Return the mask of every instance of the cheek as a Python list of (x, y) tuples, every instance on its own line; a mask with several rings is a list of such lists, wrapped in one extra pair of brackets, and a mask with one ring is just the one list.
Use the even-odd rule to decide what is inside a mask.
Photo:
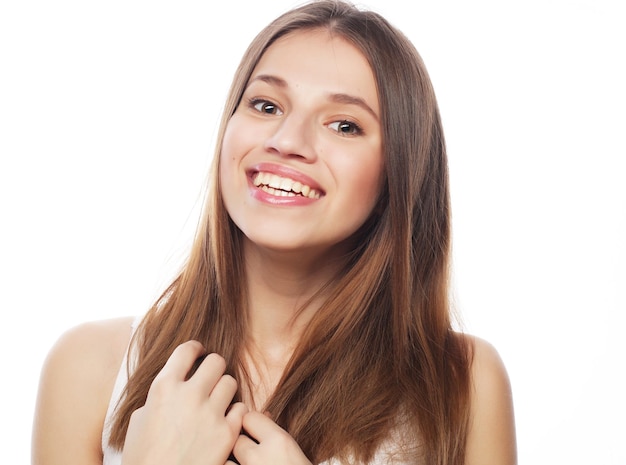
[(241, 139), (237, 137), (238, 132), (237, 123), (234, 117), (232, 117), (227, 126), (223, 137), (221, 149), (219, 157), (219, 171), (220, 179), (222, 182), (232, 174), (236, 166), (243, 149), (241, 145)]
[(383, 185), (384, 167), (381, 156), (379, 152), (373, 152), (367, 157), (361, 157), (355, 156), (351, 163), (347, 166), (343, 167), (344, 172), (350, 181), (351, 187), (351, 191), (364, 200), (366, 204), (375, 204), (380, 194)]
[(222, 141), (222, 145), (220, 155), (220, 162), (228, 161), (234, 159), (233, 153), (235, 153), (236, 147), (236, 139), (234, 135), (236, 127), (232, 120), (227, 124)]
[(382, 161), (379, 156), (369, 164), (363, 166), (363, 168), (360, 172), (360, 179), (356, 179), (356, 188), (364, 200), (364, 207), (368, 216), (369, 216), (376, 206), (382, 191), (384, 183), (384, 169)]
[(256, 147), (262, 144), (263, 136), (256, 127), (247, 120), (246, 117), (235, 113), (231, 118), (228, 123), (225, 130), (222, 142), (222, 148), (220, 158), (220, 162), (231, 162), (236, 161), (242, 158), (249, 152)]

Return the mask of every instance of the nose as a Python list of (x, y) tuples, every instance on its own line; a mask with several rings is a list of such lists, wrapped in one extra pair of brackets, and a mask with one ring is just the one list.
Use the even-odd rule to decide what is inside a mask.
[(277, 122), (275, 127), (265, 141), (265, 149), (270, 152), (283, 156), (300, 158), (304, 161), (309, 162), (315, 161), (317, 157), (314, 144), (315, 134), (315, 123), (304, 116), (293, 113), (284, 116)]

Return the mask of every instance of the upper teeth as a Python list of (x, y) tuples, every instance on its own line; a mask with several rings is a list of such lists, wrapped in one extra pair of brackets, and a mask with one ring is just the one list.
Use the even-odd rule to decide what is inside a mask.
[(284, 196), (295, 196), (299, 194), (305, 197), (316, 199), (320, 198), (320, 192), (314, 189), (309, 186), (293, 180), (289, 178), (279, 176), (275, 174), (263, 172), (257, 172), (253, 178), (253, 184), (265, 191), (273, 195)]

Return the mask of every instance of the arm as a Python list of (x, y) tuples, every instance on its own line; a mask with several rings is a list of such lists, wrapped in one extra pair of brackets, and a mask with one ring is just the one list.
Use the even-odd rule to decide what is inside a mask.
[(496, 350), (488, 343), (479, 339), (474, 339), (474, 357), (472, 365), (472, 378), (473, 382), (471, 420), (467, 444), (466, 465), (517, 465), (517, 460), (515, 429), (512, 396), (509, 379), (504, 366)]
[(102, 465), (101, 437), (104, 420), (114, 382), (130, 337), (132, 318), (125, 318), (81, 325), (65, 333), (52, 348), (44, 364), (41, 375), (33, 428), (32, 449), (32, 465)]

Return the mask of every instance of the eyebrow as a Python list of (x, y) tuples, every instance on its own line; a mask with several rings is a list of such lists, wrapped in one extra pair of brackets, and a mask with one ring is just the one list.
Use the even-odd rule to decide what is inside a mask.
[(336, 103), (342, 104), (355, 105), (362, 108), (368, 112), (377, 121), (379, 120), (378, 116), (370, 106), (362, 98), (343, 93), (335, 93), (329, 95), (330, 100)]
[[(353, 105), (357, 106), (365, 110), (369, 113), (378, 121), (379, 117), (363, 98), (344, 93), (329, 93), (329, 100), (335, 103)], [(283, 79), (273, 75), (262, 74), (256, 76), (249, 82), (248, 86), (255, 81), (261, 81), (280, 88), (288, 88), (288, 83)]]
[(248, 84), (248, 86), (256, 81), (261, 81), (266, 83), (272, 85), (283, 88), (289, 87), (288, 86), (287, 82), (283, 79), (276, 76), (270, 75), (262, 74), (254, 77)]

